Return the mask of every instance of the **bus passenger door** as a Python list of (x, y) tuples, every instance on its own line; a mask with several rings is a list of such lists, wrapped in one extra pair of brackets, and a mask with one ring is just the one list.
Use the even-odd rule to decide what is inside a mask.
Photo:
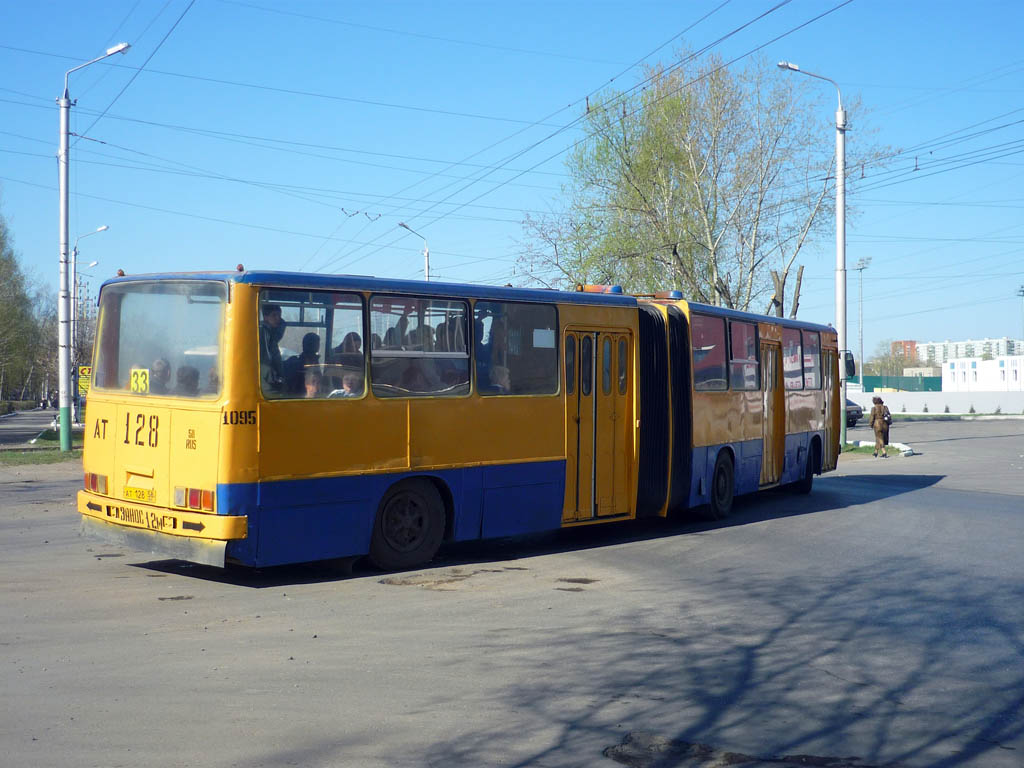
[[(836, 406), (842, 395), (837, 392), (839, 388), (838, 373), (838, 358), (836, 350), (824, 349), (823, 354), (823, 416), (824, 444), (822, 454), (822, 471), (834, 470), (837, 466), (839, 446), (838, 442), (840, 433)], [(837, 411), (845, 419), (845, 402)]]
[(626, 394), (619, 394), (615, 359), (618, 354), (617, 335), (601, 332), (567, 331), (564, 342), (566, 387), (566, 492), (563, 510), (563, 521), (582, 521), (604, 516), (628, 513), (625, 472), (626, 450), (623, 429), (627, 419)]
[(763, 409), (763, 441), (760, 486), (778, 484), (781, 475), (785, 445), (785, 415), (784, 394), (782, 382), (781, 347), (777, 342), (762, 341), (760, 349), (761, 355)]

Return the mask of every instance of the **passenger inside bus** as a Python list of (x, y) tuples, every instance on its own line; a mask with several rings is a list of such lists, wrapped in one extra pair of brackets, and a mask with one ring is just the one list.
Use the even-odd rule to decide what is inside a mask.
[(304, 378), (304, 384), (305, 398), (310, 399), (319, 397), (322, 380), (322, 376), (319, 370), (315, 368), (310, 368), (305, 371)]
[(304, 335), (302, 341), (302, 353), (289, 358), (284, 364), (284, 377), (287, 384), (288, 391), (294, 395), (304, 391), (304, 372), (310, 368), (319, 366), (320, 336), (316, 333), (311, 332)]
[(344, 337), (341, 345), (335, 348), (334, 352), (341, 353), (350, 353), (359, 354), (361, 351), (361, 339), (359, 334), (355, 332), (349, 332)]
[(404, 315), (397, 321), (395, 326), (389, 328), (384, 337), (383, 344), (384, 348), (394, 350), (403, 349), (406, 345), (407, 339), (408, 317)]
[(169, 391), (169, 384), (171, 376), (171, 368), (169, 362), (163, 358), (157, 358), (152, 364), (150, 372), (149, 391), (154, 394), (167, 394)]
[(354, 373), (348, 373), (343, 378), (342, 397), (357, 397), (361, 395), (363, 387), (362, 381), (362, 377)]
[(476, 328), (477, 386), (481, 392), (494, 394), (511, 392), (510, 373), (508, 363), (505, 322), (503, 318), (491, 316), (487, 343), (483, 343), (484, 325), (480, 318), (475, 323)]
[(283, 380), (283, 369), (279, 343), (285, 332), (286, 324), (282, 318), (281, 307), (276, 304), (263, 304), (262, 309), (262, 319), (259, 330), (261, 377), (265, 391), (280, 392)]
[(176, 377), (177, 383), (175, 394), (181, 396), (194, 397), (199, 395), (199, 385), (200, 375), (198, 369), (192, 366), (184, 365), (178, 368)]

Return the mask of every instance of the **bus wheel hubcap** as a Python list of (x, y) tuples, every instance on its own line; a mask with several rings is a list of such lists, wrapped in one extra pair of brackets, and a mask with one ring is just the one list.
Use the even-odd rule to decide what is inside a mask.
[(388, 504), (383, 516), (383, 532), (385, 539), (390, 546), (399, 551), (406, 552), (415, 549), (424, 538), (427, 527), (427, 509), (423, 501), (412, 494), (402, 493)]

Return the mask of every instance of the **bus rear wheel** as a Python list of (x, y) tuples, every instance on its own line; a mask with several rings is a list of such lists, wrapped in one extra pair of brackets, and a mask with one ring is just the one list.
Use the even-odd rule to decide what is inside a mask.
[(711, 490), (707, 516), (711, 520), (721, 520), (726, 518), (731, 512), (733, 504), (735, 488), (734, 465), (731, 455), (727, 450), (723, 450), (718, 453), (711, 481)]
[(370, 546), (369, 559), (375, 566), (384, 570), (394, 570), (408, 568), (428, 562), (436, 553), (443, 539), (445, 515), (441, 496), (431, 481), (421, 478), (404, 480), (392, 487), (381, 501), (375, 521)]
[(794, 490), (800, 494), (809, 494), (813, 487), (815, 469), (818, 463), (818, 447), (816, 442), (810, 446), (807, 455), (807, 459), (803, 478), (794, 484)]

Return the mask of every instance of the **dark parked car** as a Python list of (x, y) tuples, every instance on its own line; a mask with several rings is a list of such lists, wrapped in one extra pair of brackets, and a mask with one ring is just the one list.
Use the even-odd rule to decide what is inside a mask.
[(863, 419), (864, 415), (863, 408), (852, 400), (848, 399), (846, 401), (847, 427), (851, 428), (855, 426), (859, 420)]

